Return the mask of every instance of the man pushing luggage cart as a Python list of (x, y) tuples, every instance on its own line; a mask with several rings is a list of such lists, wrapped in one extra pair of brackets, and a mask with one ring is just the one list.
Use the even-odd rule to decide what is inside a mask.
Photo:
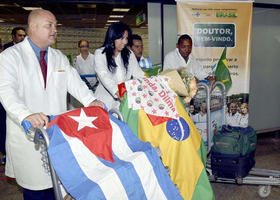
[(172, 182), (161, 162), (155, 149), (148, 143), (144, 143), (137, 139), (127, 124), (117, 119), (102, 108), (97, 107), (79, 108), (78, 109), (59, 115), (52, 120), (47, 129), (47, 134), (50, 139), (48, 149), (48, 154), (50, 158), (50, 162), (64, 187), (73, 198), (86, 200), (97, 199), (171, 199), (182, 199), (178, 191)]

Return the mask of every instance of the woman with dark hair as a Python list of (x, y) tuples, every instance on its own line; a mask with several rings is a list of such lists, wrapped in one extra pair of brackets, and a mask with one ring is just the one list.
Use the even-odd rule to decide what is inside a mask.
[(97, 99), (103, 101), (108, 108), (119, 108), (120, 102), (118, 91), (118, 84), (131, 79), (132, 78), (139, 78), (144, 77), (144, 73), (139, 67), (135, 56), (127, 47), (128, 40), (131, 35), (131, 30), (128, 25), (118, 22), (110, 25), (107, 31), (105, 39), (103, 46), (95, 51), (95, 58), (94, 56), (96, 74), (97, 74), (100, 83), (97, 88), (95, 94)]

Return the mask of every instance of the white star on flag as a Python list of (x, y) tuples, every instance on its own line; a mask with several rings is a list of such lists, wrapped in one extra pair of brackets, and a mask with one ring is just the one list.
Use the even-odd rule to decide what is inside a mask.
[(90, 127), (96, 128), (97, 130), (97, 128), (92, 122), (96, 120), (98, 118), (96, 117), (88, 117), (85, 113), (83, 109), (81, 109), (81, 111), (80, 116), (68, 116), (70, 117), (76, 121), (77, 123), (78, 121), (78, 131), (87, 126)]

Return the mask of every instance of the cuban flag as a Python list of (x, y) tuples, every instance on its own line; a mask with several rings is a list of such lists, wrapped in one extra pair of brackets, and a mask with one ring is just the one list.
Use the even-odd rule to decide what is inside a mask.
[(85, 200), (102, 199), (127, 199), (140, 200), (151, 199), (158, 200), (171, 199), (173, 200), (182, 199), (177, 189), (172, 182), (163, 165), (155, 149), (148, 143), (141, 142), (133, 133), (127, 124), (119, 120), (100, 107), (88, 107), (74, 110), (58, 116), (49, 124), (47, 130), (50, 140), (48, 151), (52, 164), (59, 178), (66, 190), (73, 198)]

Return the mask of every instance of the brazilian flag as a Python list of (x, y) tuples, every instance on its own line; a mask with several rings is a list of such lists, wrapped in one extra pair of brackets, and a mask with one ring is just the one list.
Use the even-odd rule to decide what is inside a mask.
[[(124, 118), (124, 121), (128, 124), (139, 139), (145, 142), (150, 142), (155, 147), (159, 148), (162, 153), (161, 158), (163, 163), (169, 170), (171, 179), (178, 188), (183, 199), (188, 200), (215, 200), (214, 194), (207, 175), (205, 167), (206, 157), (206, 149), (199, 133), (193, 122), (186, 111), (181, 100), (177, 97), (175, 105), (180, 116), (180, 120), (184, 131), (179, 131), (177, 120), (165, 120), (160, 117), (155, 116), (150, 119), (143, 109), (135, 110), (128, 107), (128, 98), (126, 93), (120, 106), (120, 110)], [(170, 136), (169, 129), (176, 130), (181, 134), (181, 140), (177, 140)], [(151, 121), (160, 122), (156, 125), (153, 125)]]
[(215, 71), (216, 81), (221, 81), (225, 86), (227, 91), (228, 91), (232, 84), (231, 76), (230, 72), (226, 58), (226, 47), (225, 47), (221, 56), (218, 62), (218, 64)]

